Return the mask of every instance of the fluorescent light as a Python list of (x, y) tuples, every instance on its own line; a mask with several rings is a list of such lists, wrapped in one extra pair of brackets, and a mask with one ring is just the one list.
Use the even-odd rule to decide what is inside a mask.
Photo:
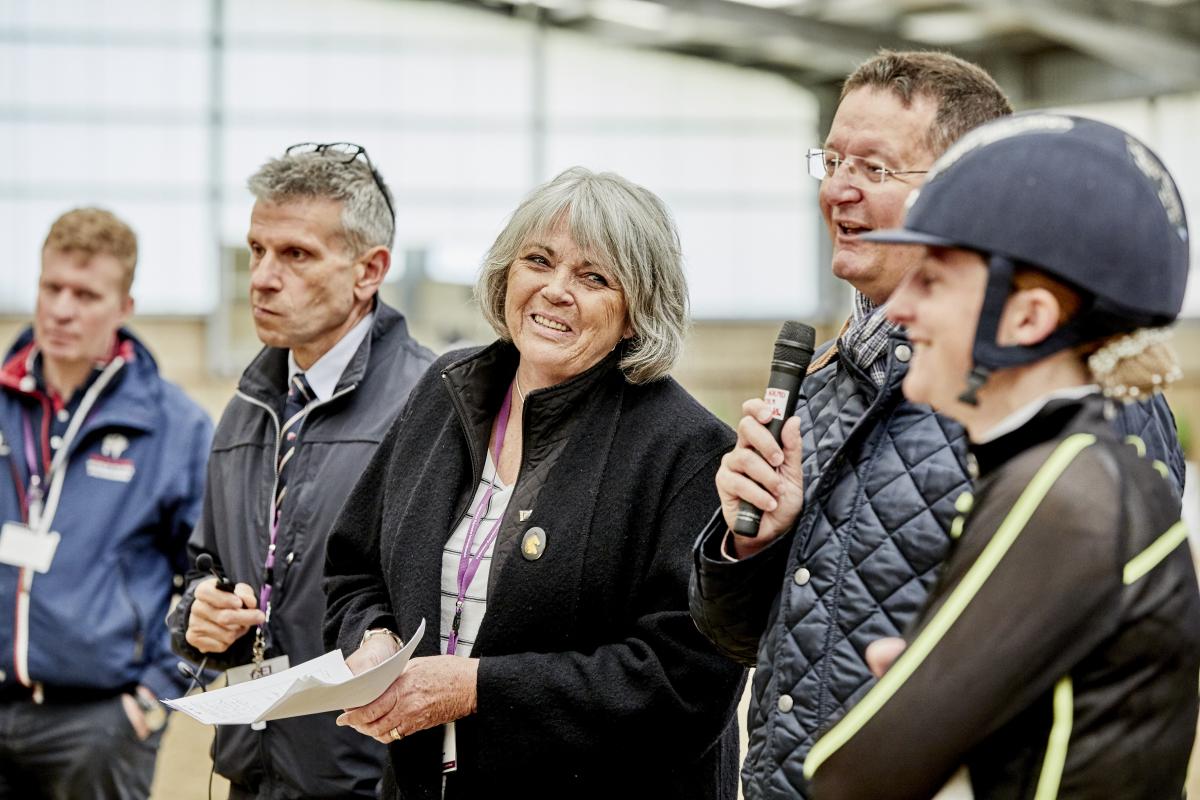
[(735, 2), (758, 7), (773, 9), (783, 8), (795, 5), (798, 0), (732, 0)]
[(653, 31), (662, 31), (666, 26), (670, 12), (668, 8), (661, 4), (644, 0), (593, 0), (589, 7), (591, 14), (596, 18), (617, 24)]
[(906, 15), (901, 21), (900, 34), (907, 38), (934, 44), (949, 45), (982, 39), (989, 33), (989, 27), (985, 19), (978, 13), (968, 10), (960, 11), (942, 11), (920, 12)]

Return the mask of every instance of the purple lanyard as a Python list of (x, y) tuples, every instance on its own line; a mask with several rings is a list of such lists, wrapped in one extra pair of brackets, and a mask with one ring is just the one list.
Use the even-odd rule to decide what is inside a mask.
[[(269, 531), (269, 544), (266, 558), (264, 562), (264, 577), (260, 592), (258, 607), (269, 621), (269, 601), (272, 593), (274, 573), (274, 568), (276, 560), (276, 545), (281, 508), (276, 506), (275, 497), (272, 497), (271, 520)], [(302, 412), (306, 418), (309, 408), (307, 404)]]
[(42, 466), (36, 452), (34, 437), (33, 426), (28, 412), (23, 412), (24, 451), (29, 474), (29, 487), (26, 493), (26, 522), (30, 522), (28, 509), (35, 503), (40, 504), (42, 497), (41, 478)]
[(482, 499), (477, 505), (470, 523), (460, 557), (457, 575), (458, 589), (454, 614), (446, 650), (451, 655), (456, 652), (459, 631), (466, 592), (474, 578), (482, 561), (497, 537), (504, 515), (498, 517), (475, 553), (470, 553), (477, 532), (495, 491), (500, 458), (511, 408), (513, 386), (506, 395), (496, 420), (496, 428), (493, 438), (493, 446), (495, 473)]
[(272, 516), (272, 521), (270, 527), (270, 539), (264, 566), (264, 580), (260, 592), (258, 607), (269, 619), (269, 601), (271, 596), (273, 584), (273, 570), (275, 562), (276, 542), (278, 527), (278, 510)]

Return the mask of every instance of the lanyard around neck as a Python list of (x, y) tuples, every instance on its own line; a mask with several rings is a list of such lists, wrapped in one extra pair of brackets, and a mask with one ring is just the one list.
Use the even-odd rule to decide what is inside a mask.
[[(260, 591), (258, 608), (262, 611), (268, 621), (271, 612), (269, 602), (272, 594), (274, 578), (274, 569), (276, 561), (277, 538), (281, 513), (281, 509), (277, 504), (278, 497), (274, 493), (271, 499), (268, 549), (264, 563), (263, 579)], [(294, 418), (296, 425), (303, 425), (310, 410), (320, 401), (314, 396)], [(290, 427), (291, 419), (284, 422), (284, 428)]]
[(494, 544), (503, 520), (503, 515), (497, 518), (482, 542), (474, 553), (471, 552), (475, 537), (495, 491), (499, 469), (500, 459), (511, 409), (513, 389), (511, 385), (498, 414), (492, 443), (495, 472), (481, 500), (477, 505), (470, 521), (460, 557), (457, 574), (457, 593), (454, 616), (452, 622), (446, 652), (451, 655), (456, 652), (463, 605), (467, 591), (487, 553)]
[[(61, 495), (66, 471), (66, 462), (70, 448), (87, 418), (97, 403), (101, 394), (125, 363), (124, 357), (118, 356), (111, 360), (85, 393), (71, 420), (53, 457), (43, 482), (49, 485), (43, 506), (42, 480), (39, 476), (41, 463), (36, 454), (32, 424), (28, 415), (24, 415), (24, 447), (30, 478), (30, 489), (28, 493), (28, 523), (31, 529), (44, 533), (50, 531)], [(52, 413), (47, 409), (45, 413)]]

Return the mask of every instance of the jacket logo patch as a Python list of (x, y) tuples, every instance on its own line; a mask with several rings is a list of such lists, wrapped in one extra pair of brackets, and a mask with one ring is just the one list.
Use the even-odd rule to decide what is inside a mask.
[(129, 448), (129, 440), (124, 435), (114, 433), (106, 435), (102, 441), (101, 450), (102, 455), (110, 459), (116, 460), (121, 458), (122, 454)]
[(134, 476), (136, 470), (133, 461), (129, 459), (122, 459), (93, 454), (86, 461), (86, 472), (88, 476), (105, 480), (126, 483), (130, 482)]

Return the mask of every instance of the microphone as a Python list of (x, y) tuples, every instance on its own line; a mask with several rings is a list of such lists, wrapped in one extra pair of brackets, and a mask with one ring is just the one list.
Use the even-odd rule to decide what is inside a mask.
[(201, 553), (196, 558), (196, 569), (203, 572), (210, 572), (216, 579), (216, 587), (221, 590), (230, 593), (234, 592), (234, 586), (230, 579), (221, 573), (216, 569), (211, 555), (207, 553)]
[[(799, 388), (813, 356), (816, 334), (812, 327), (796, 321), (787, 321), (783, 325), (775, 343), (769, 380), (764, 398), (772, 410), (772, 416), (766, 427), (778, 443), (781, 439), (781, 432), (785, 422), (794, 412)], [(743, 499), (736, 514), (733, 530), (737, 534), (750, 537), (757, 536), (763, 511)]]

